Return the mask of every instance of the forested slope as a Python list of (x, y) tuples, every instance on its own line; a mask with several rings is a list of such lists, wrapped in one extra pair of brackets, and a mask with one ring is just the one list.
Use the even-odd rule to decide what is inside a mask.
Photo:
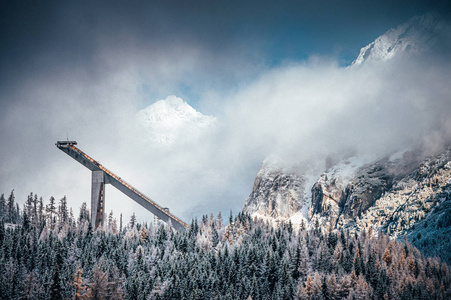
[[(397, 241), (371, 231), (355, 234), (312, 226), (294, 230), (290, 223), (275, 228), (261, 221), (253, 220), (247, 215), (230, 216), (228, 225), (224, 225), (221, 216), (204, 216), (200, 221), (194, 220), (190, 229), (182, 234), (158, 224), (118, 224), (111, 213), (105, 228), (94, 231), (90, 224), (88, 209), (83, 205), (77, 218), (68, 210), (65, 197), (56, 203), (55, 199), (45, 206), (35, 195), (30, 195), (23, 210), (17, 210), (17, 205), (8, 206), (15, 199), (12, 194), (1, 202), (2, 219), (0, 226), (0, 294), (3, 299), (234, 299), (378, 299), (449, 299), (451, 295), (451, 278), (449, 266), (437, 259), (425, 257), (409, 243)], [(11, 224), (13, 214), (17, 225)]]

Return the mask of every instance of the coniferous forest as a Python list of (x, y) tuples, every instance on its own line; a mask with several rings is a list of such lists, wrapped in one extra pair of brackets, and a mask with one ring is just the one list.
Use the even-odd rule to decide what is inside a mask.
[(181, 234), (159, 223), (139, 224), (134, 217), (126, 221), (109, 214), (103, 228), (94, 231), (90, 222), (90, 214), (85, 203), (75, 215), (68, 206), (66, 197), (56, 201), (53, 197), (46, 203), (36, 195), (30, 194), (21, 210), (17, 204), (13, 192), (8, 197), (0, 196), (0, 298), (5, 299), (451, 299), (451, 269), (437, 258), (425, 257), (421, 252), (406, 241), (393, 240), (383, 234), (369, 231), (356, 233), (303, 224), (297, 230), (289, 223), (275, 227), (240, 213), (234, 218), (231, 213), (225, 223), (221, 214), (206, 216), (192, 222), (190, 229)]

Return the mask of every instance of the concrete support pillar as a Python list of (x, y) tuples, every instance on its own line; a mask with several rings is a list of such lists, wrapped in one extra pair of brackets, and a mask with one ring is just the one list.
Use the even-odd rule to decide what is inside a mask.
[(92, 180), (91, 203), (91, 222), (94, 229), (98, 229), (98, 226), (103, 226), (104, 222), (105, 208), (105, 173), (102, 171), (92, 171)]

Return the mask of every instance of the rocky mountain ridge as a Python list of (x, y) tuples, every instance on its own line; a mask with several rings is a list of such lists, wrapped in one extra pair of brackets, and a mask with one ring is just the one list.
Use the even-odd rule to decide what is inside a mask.
[(427, 218), (430, 213), (444, 201), (451, 201), (451, 147), (438, 154), (430, 156), (423, 160), (416, 160), (418, 153), (407, 151), (400, 157), (387, 157), (368, 163), (356, 157), (347, 158), (323, 172), (310, 187), (307, 183), (306, 176), (293, 171), (277, 170), (273, 164), (270, 170), (266, 164), (256, 178), (253, 189), (242, 210), (254, 217), (276, 218), (278, 222), (291, 220), (295, 226), (300, 224), (298, 217), (296, 225), (292, 216), (301, 216), (305, 222), (312, 223), (317, 220), (321, 224), (338, 228), (347, 228), (353, 230), (366, 230), (371, 227), (374, 231), (381, 230), (392, 236), (401, 236), (413, 230), (418, 222)]
[[(415, 150), (405, 150), (374, 159), (360, 155), (350, 155), (344, 158), (339, 158), (317, 173), (304, 170), (264, 164), (255, 181), (253, 189), (245, 203), (243, 211), (254, 217), (262, 218), (275, 223), (291, 221), (294, 226), (319, 223), (324, 226), (354, 231), (371, 230), (375, 232), (380, 230), (394, 237), (406, 236), (421, 249), (430, 249), (429, 253), (444, 257), (448, 252), (447, 247), (451, 245), (451, 160), (451, 147), (443, 147), (441, 151), (427, 151), (419, 148)], [(382, 64), (393, 58), (405, 55), (419, 54), (451, 48), (451, 32), (449, 24), (430, 14), (413, 18), (408, 22), (388, 31), (366, 47), (361, 49), (360, 54), (350, 67), (369, 62)], [(451, 255), (448, 253), (448, 261), (451, 262)], [(431, 240), (435, 243), (432, 247)]]
[(451, 27), (436, 14), (429, 13), (424, 15), (414, 17), (405, 23), (400, 25), (396, 28), (391, 29), (379, 37), (374, 41), (361, 49), (357, 58), (352, 62), (351, 66), (356, 66), (368, 62), (386, 61), (401, 54), (419, 54), (427, 52), (432, 49), (437, 50), (444, 48), (449, 48), (451, 41)]
[[(359, 230), (371, 228), (375, 230), (382, 230), (390, 235), (399, 236), (406, 234), (414, 227), (417, 222), (427, 217), (430, 212), (443, 201), (449, 197), (451, 178), (451, 147), (439, 154), (430, 157), (418, 163), (413, 170), (405, 167), (406, 157), (395, 162), (388, 159), (380, 160), (361, 168), (346, 187), (333, 191), (337, 193), (341, 192), (341, 198), (337, 205), (331, 208), (339, 214), (331, 216), (328, 210), (314, 209), (312, 214), (337, 227), (343, 227)], [(326, 188), (337, 178), (331, 178), (320, 186), (317, 182), (313, 188), (316, 192), (312, 194), (312, 207), (317, 207), (325, 200), (320, 196), (330, 191)], [(403, 173), (395, 173), (402, 169)]]

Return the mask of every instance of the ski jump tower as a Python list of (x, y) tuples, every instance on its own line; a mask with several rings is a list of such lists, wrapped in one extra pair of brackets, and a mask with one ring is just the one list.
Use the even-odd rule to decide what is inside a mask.
[(110, 184), (138, 203), (157, 217), (167, 223), (172, 225), (177, 231), (183, 231), (190, 226), (169, 212), (169, 210), (159, 205), (106, 168), (76, 147), (77, 142), (73, 141), (57, 141), (56, 146), (61, 150), (83, 165), (87, 168), (92, 171), (91, 206), (91, 221), (94, 228), (104, 224), (105, 210), (105, 184)]

